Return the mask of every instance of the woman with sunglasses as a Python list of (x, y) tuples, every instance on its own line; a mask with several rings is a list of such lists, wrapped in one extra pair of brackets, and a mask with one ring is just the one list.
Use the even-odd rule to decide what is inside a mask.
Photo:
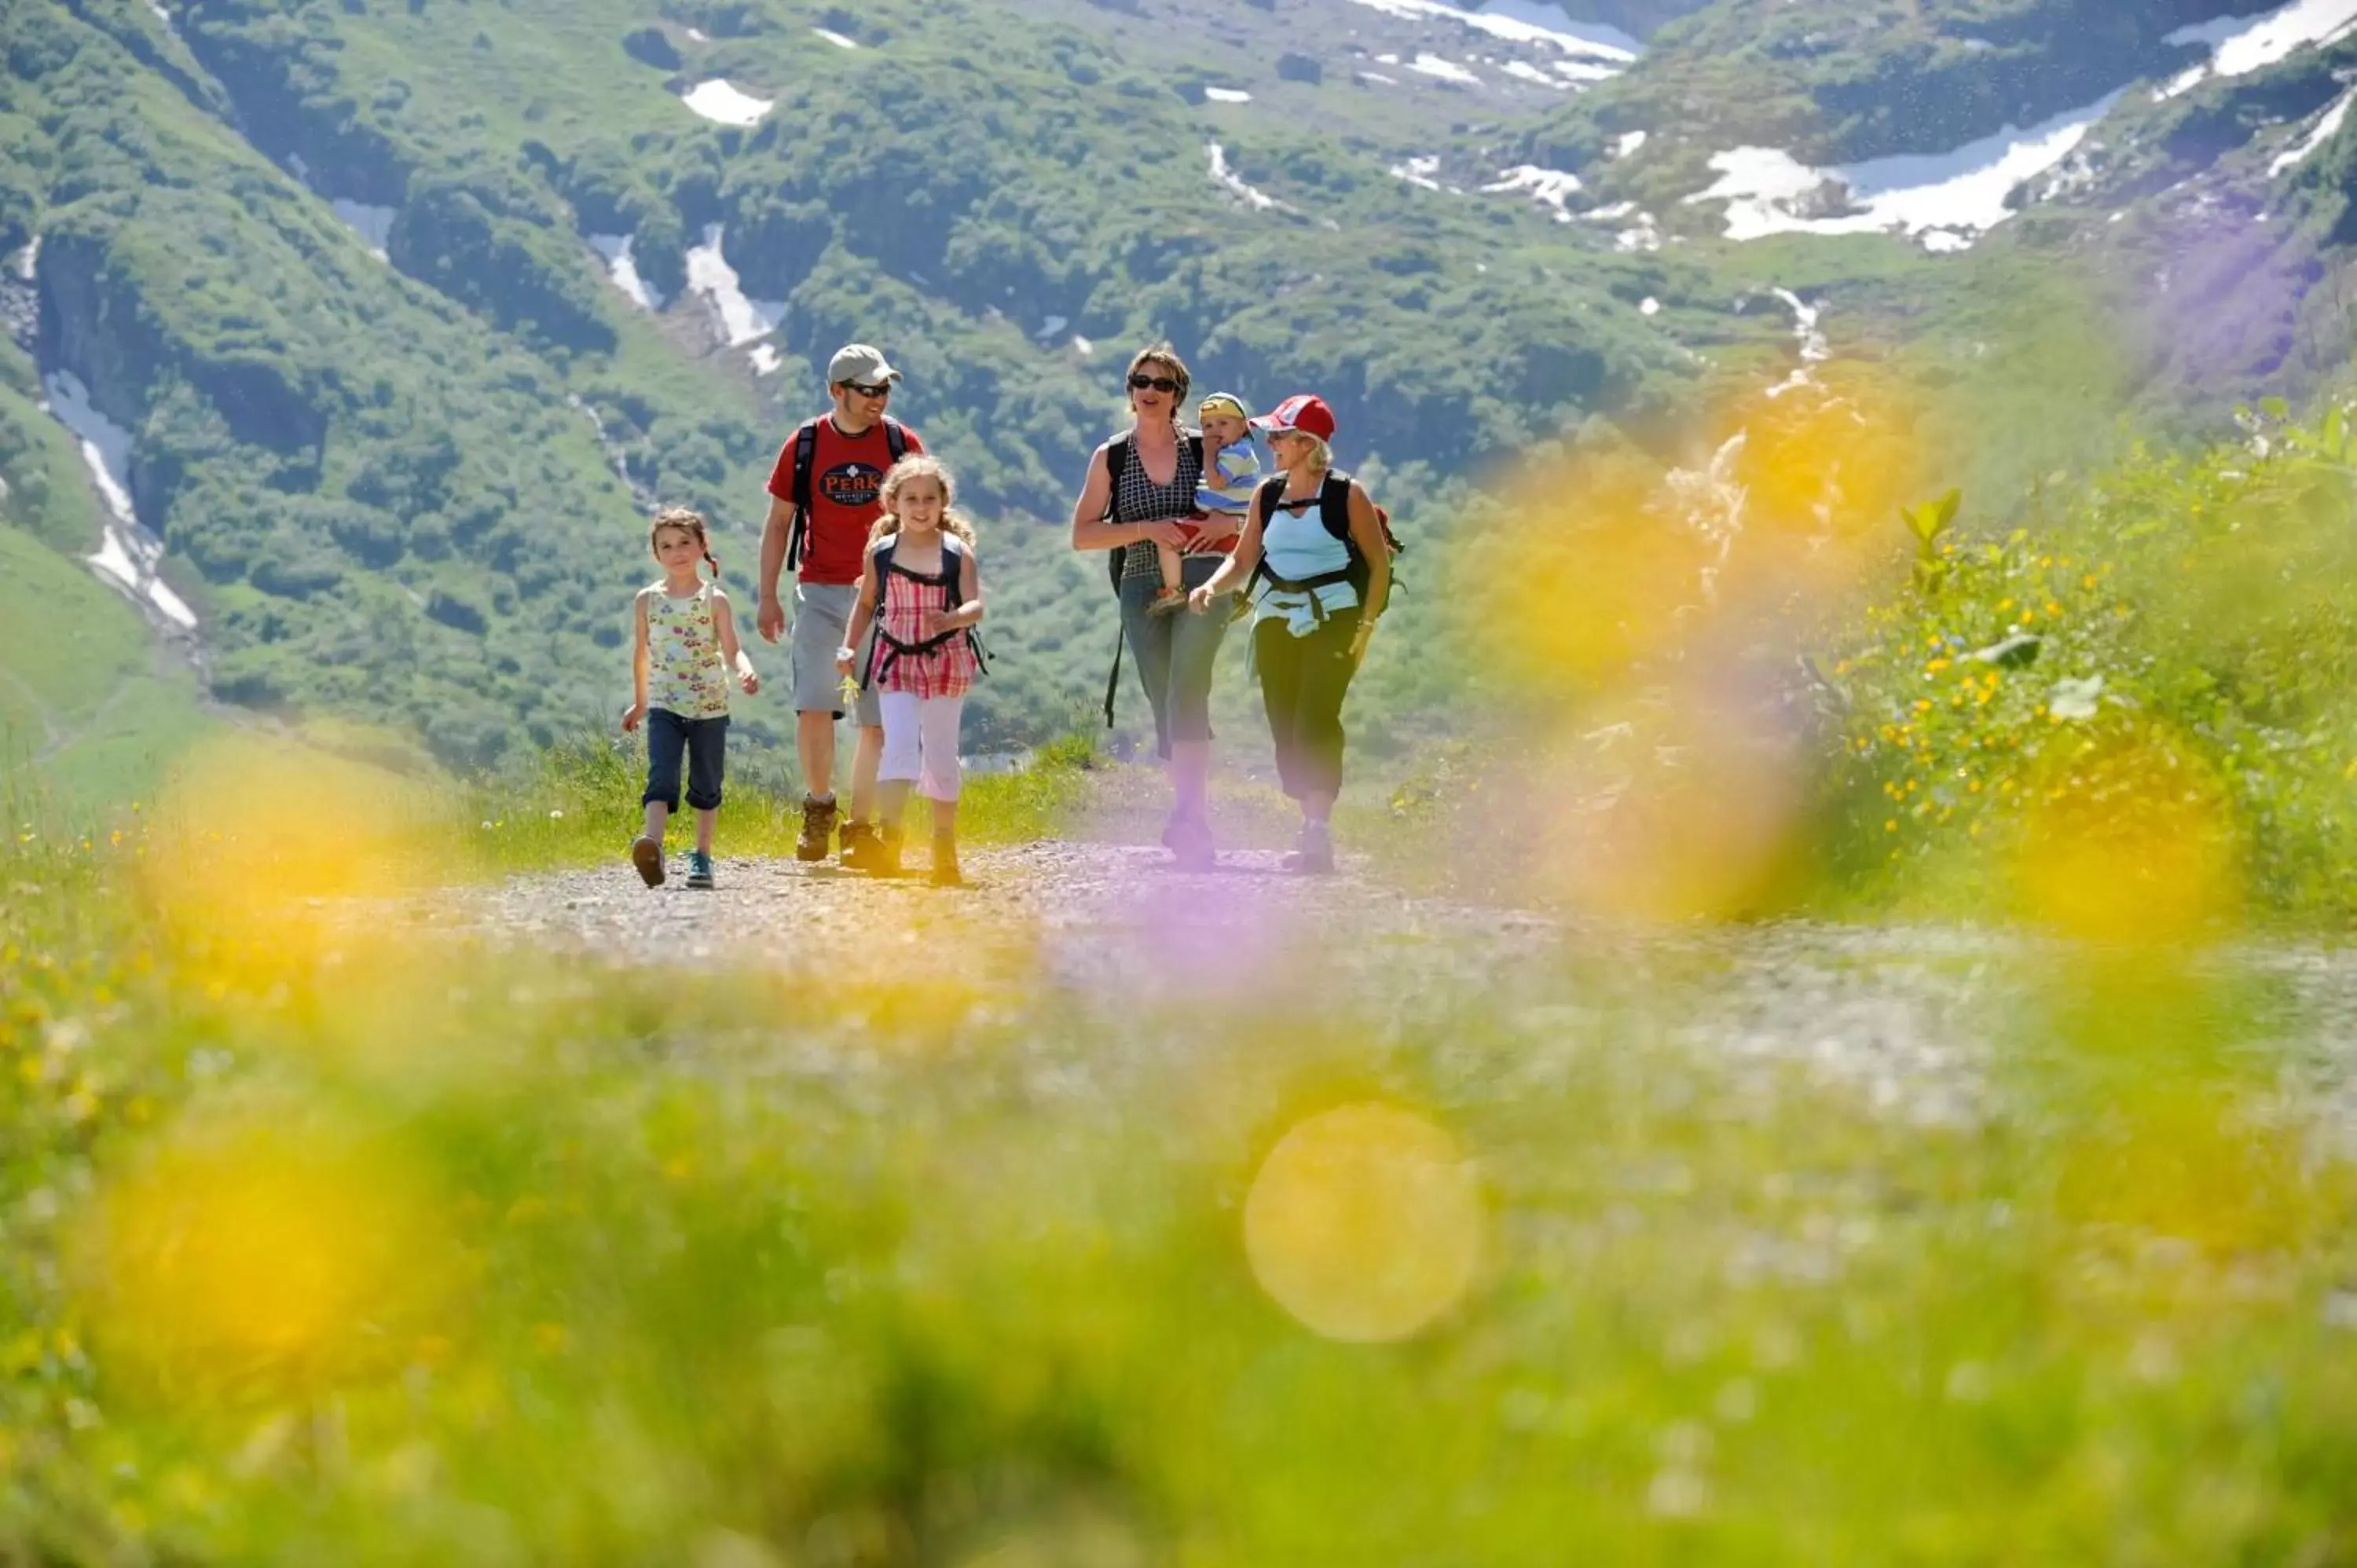
[[(1206, 800), (1211, 742), (1210, 696), (1215, 659), (1226, 629), (1226, 618), (1195, 615), (1157, 616), (1149, 609), (1162, 585), (1154, 544), (1167, 544), (1186, 552), (1182, 582), (1190, 589), (1209, 581), (1235, 542), (1240, 520), (1208, 516), (1198, 510), (1197, 489), (1205, 463), (1201, 435), (1178, 424), (1190, 382), (1188, 369), (1169, 344), (1142, 349), (1131, 361), (1125, 382), (1133, 425), (1098, 448), (1072, 515), (1073, 548), (1113, 551), (1124, 638), (1155, 716), (1158, 755), (1168, 763), (1174, 803), (1162, 840), (1185, 867), (1208, 868), (1216, 860)], [(1108, 687), (1107, 719), (1112, 720), (1113, 689)]]

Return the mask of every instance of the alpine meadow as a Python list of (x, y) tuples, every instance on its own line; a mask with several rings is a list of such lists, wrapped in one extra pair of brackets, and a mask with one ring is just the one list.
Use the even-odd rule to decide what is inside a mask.
[(2357, 5), (2343, 0), (0, 0), (0, 1564), (676, 1563), (705, 1568), (1512, 1568), (1524, 1564), (2357, 1564)]

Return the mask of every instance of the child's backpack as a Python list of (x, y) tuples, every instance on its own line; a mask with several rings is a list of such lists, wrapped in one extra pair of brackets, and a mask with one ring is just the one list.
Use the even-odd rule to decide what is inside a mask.
[[(1371, 566), (1348, 526), (1351, 481), (1347, 473), (1329, 469), (1315, 499), (1286, 503), (1283, 499), (1287, 477), (1279, 473), (1263, 483), (1257, 496), (1264, 531), (1278, 509), (1298, 513), (1315, 503), (1327, 533), (1345, 545), (1349, 556), (1344, 568), (1300, 581), (1281, 578), (1269, 568), (1265, 550), (1252, 574), (1252, 583), (1263, 583), (1280, 591), (1308, 593), (1314, 618), (1321, 623), (1325, 618), (1314, 590), (1344, 583), (1352, 586), (1361, 606), (1366, 606), (1372, 575)], [(1377, 504), (1376, 518), (1390, 557), (1395, 559), (1405, 552), (1391, 528), (1387, 510)], [(1253, 585), (1248, 582), (1245, 596), (1240, 596), (1239, 615), (1244, 611)], [(1403, 585), (1395, 573), (1388, 581), (1387, 595)], [(1381, 615), (1383, 606), (1371, 606), (1372, 614)]]
[[(806, 422), (796, 430), (790, 489), (792, 511), (785, 569), (790, 572), (798, 572), (808, 537), (813, 499), (813, 473), (821, 423), (832, 416), (823, 413)], [(906, 428), (888, 415), (881, 418), (889, 460), (896, 465), (906, 454), (908, 446)]]
[[(1123, 432), (1104, 447), (1108, 485), (1103, 520), (1114, 521), (1122, 478), (1134, 453), (1134, 432)], [(1119, 627), (1103, 705), (1106, 727), (1114, 727), (1125, 637)], [(1115, 546), (1108, 551), (1110, 582), (1117, 596), (1124, 577), (1125, 555), (1130, 546)], [(1199, 480), (1204, 467), (1205, 442), (1200, 432), (1183, 430), (1182, 435), (1197, 463)]]
[[(898, 534), (888, 537), (871, 554), (877, 584), (874, 639), (869, 648), (861, 684), (870, 687), (901, 656), (923, 656), (963, 636), (974, 653), (979, 671), (988, 671), (987, 653), (977, 628), (962, 628), (915, 642), (903, 642), (885, 630), (882, 617), (885, 580), (894, 567)], [(963, 604), (962, 567), (966, 556), (966, 547), (955, 536), (944, 532), (942, 540), (942, 566), (937, 577), (918, 579), (936, 584), (944, 593), (943, 608), (953, 611)]]

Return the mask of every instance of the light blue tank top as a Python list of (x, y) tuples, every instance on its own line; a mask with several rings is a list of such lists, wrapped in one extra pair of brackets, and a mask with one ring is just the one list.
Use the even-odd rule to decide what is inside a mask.
[[(1346, 570), (1351, 560), (1348, 546), (1327, 532), (1318, 504), (1314, 500), (1298, 514), (1278, 507), (1264, 521), (1262, 541), (1267, 570), (1276, 576), (1298, 582)], [(1254, 622), (1283, 617), (1292, 636), (1307, 636), (1318, 628), (1320, 609), (1327, 618), (1359, 604), (1356, 589), (1348, 582), (1338, 582), (1314, 590), (1318, 607), (1313, 609), (1310, 592), (1287, 592), (1271, 585), (1259, 600)]]

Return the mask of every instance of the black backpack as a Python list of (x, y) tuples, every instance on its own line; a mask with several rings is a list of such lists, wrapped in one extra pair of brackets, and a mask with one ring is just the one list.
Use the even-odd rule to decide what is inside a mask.
[[(820, 424), (832, 415), (822, 414), (804, 423), (795, 433), (790, 500), (793, 508), (785, 567), (788, 572), (797, 572), (807, 542), (813, 498), (813, 473)], [(881, 421), (890, 461), (897, 464), (907, 453), (908, 444), (906, 429), (888, 414)]]
[[(872, 685), (900, 657), (924, 655), (963, 636), (974, 650), (979, 668), (986, 672), (989, 660), (976, 627), (961, 628), (915, 643), (902, 641), (883, 630), (882, 614), (886, 577), (893, 570), (898, 534), (886, 539), (871, 554), (877, 585), (874, 633), (862, 678), (863, 686)], [(944, 532), (942, 542), (942, 567), (939, 576), (918, 580), (933, 582), (944, 591), (944, 608), (953, 611), (963, 604), (962, 566), (967, 557), (965, 546), (956, 537)]]
[[(1108, 484), (1104, 520), (1113, 521), (1123, 477), (1134, 449), (1134, 432), (1125, 432), (1111, 440), (1104, 448)], [(1103, 705), (1106, 727), (1114, 725), (1117, 692), (1125, 637), (1117, 627), (1116, 644)], [(1124, 576), (1125, 554), (1130, 546), (1115, 546), (1108, 551), (1110, 582), (1117, 596)], [(1204, 466), (1204, 440), (1200, 432), (1187, 431), (1184, 437), (1197, 462), (1199, 480)]]
[[(1287, 478), (1281, 473), (1262, 483), (1257, 498), (1264, 532), (1278, 509), (1298, 513), (1315, 503), (1327, 533), (1345, 545), (1349, 556), (1343, 568), (1298, 581), (1283, 578), (1269, 568), (1265, 547), (1237, 608), (1243, 614), (1254, 583), (1263, 583), (1282, 592), (1308, 594), (1314, 619), (1322, 623), (1325, 618), (1314, 590), (1344, 583), (1352, 586), (1361, 606), (1367, 606), (1372, 575), (1371, 564), (1349, 529), (1351, 482), (1348, 474), (1329, 469), (1316, 498), (1288, 503), (1283, 499)], [(1377, 505), (1376, 517), (1391, 558), (1404, 553), (1404, 547), (1392, 531), (1387, 511)], [(1401, 586), (1396, 574), (1388, 581), (1387, 593)], [(1372, 612), (1380, 616), (1383, 607), (1372, 606)]]

